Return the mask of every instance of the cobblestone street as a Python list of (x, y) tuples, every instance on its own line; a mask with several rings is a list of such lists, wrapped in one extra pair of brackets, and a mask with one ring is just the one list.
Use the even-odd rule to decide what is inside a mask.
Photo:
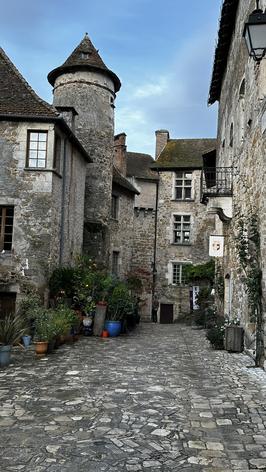
[(18, 350), (11, 367), (0, 371), (0, 472), (15, 471), (51, 472), (146, 471), (183, 471), (244, 472), (248, 470), (266, 470), (266, 373), (258, 369), (246, 368), (252, 364), (251, 359), (244, 355), (211, 350), (204, 338), (204, 331), (197, 331), (183, 325), (161, 325), (143, 324), (130, 336), (108, 339), (84, 338), (74, 345), (62, 347), (53, 354), (42, 359), (36, 359), (32, 351), (21, 354)]

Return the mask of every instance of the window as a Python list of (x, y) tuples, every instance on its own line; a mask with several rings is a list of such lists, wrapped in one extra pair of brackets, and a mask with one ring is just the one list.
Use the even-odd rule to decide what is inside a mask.
[(81, 58), (84, 59), (89, 59), (89, 58), (91, 54), (92, 53), (86, 52), (81, 52)]
[(192, 173), (182, 172), (176, 172), (175, 177), (175, 194), (174, 198), (177, 200), (190, 200), (192, 197)]
[(234, 141), (234, 127), (232, 122), (230, 128), (230, 132), (229, 143), (230, 147), (233, 147)]
[(119, 252), (117, 251), (113, 251), (112, 256), (112, 274), (114, 275), (118, 275), (119, 270), (118, 266), (119, 258)]
[(191, 219), (190, 215), (174, 215), (173, 230), (173, 243), (178, 244), (189, 244), (190, 242), (191, 223)]
[(175, 285), (183, 285), (185, 284), (184, 269), (185, 264), (182, 264), (174, 262), (173, 264), (172, 262), (172, 284)]
[(47, 143), (48, 133), (45, 131), (28, 131), (27, 160), (26, 165), (31, 168), (46, 168), (47, 150)]
[(111, 210), (111, 217), (114, 219), (118, 220), (118, 215), (119, 201), (119, 197), (115, 195), (112, 195)]
[(0, 251), (11, 251), (12, 245), (13, 224), (14, 214), (14, 207), (0, 207)]
[(60, 136), (56, 134), (55, 136), (54, 149), (54, 157), (53, 168), (58, 172), (60, 172), (61, 151), (61, 138)]

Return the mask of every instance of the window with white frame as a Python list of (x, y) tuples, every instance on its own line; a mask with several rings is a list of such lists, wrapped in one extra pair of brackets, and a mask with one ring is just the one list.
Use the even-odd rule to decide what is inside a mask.
[(185, 264), (184, 264), (177, 262), (173, 262), (172, 265), (172, 284), (175, 285), (183, 285), (186, 283), (185, 279), (185, 275), (184, 270)]
[(189, 215), (174, 215), (173, 218), (173, 243), (176, 244), (190, 244), (191, 240), (191, 216)]
[(182, 172), (177, 172), (175, 173), (174, 194), (174, 199), (177, 200), (191, 200), (192, 198), (192, 173), (190, 172), (184, 172), (180, 171)]
[(27, 156), (26, 163), (27, 167), (34, 168), (45, 168), (47, 160), (47, 149), (48, 131), (28, 131), (28, 135)]

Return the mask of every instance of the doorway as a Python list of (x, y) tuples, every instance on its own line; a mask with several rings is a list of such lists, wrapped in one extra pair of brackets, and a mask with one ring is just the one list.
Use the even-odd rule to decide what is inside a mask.
[(0, 319), (3, 319), (6, 315), (15, 313), (16, 297), (16, 293), (10, 292), (0, 292)]
[(160, 324), (172, 324), (173, 322), (173, 304), (162, 304), (161, 302), (160, 307)]

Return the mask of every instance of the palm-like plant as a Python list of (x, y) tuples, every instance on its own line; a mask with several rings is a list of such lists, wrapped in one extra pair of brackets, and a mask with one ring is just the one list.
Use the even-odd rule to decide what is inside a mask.
[(0, 344), (5, 345), (12, 345), (18, 343), (23, 335), (27, 332), (27, 324), (24, 318), (18, 315), (10, 314), (4, 317), (4, 319), (0, 320)]

